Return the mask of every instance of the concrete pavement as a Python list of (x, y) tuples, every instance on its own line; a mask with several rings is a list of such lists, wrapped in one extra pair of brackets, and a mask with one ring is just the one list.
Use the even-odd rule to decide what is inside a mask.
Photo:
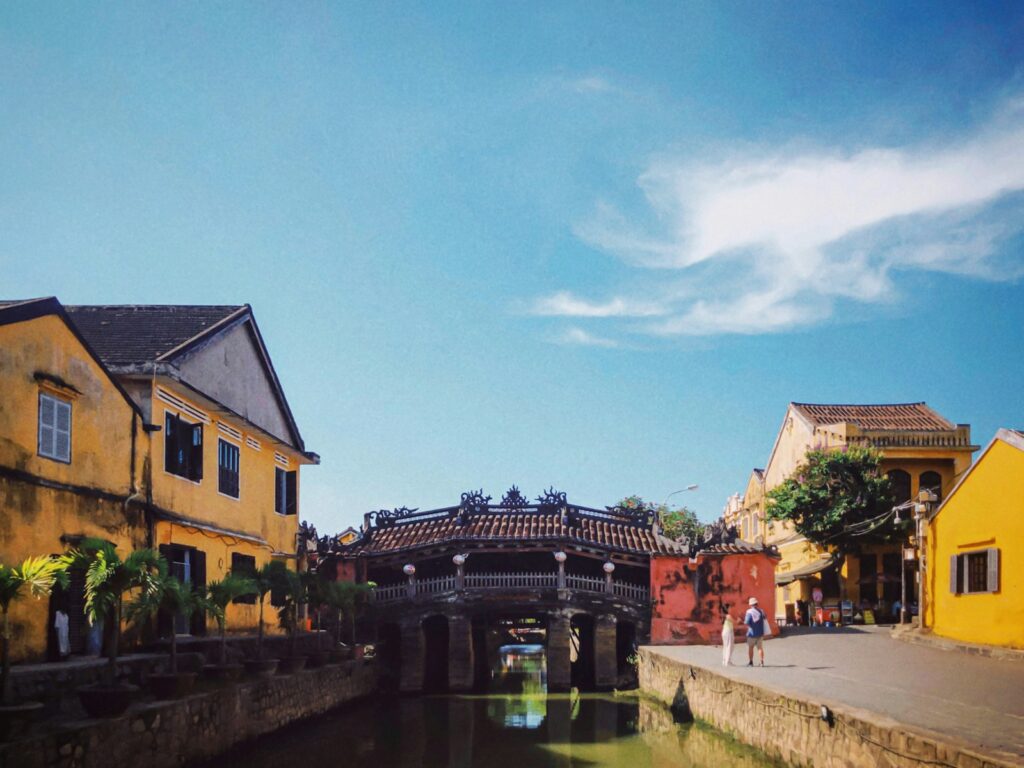
[(765, 642), (766, 667), (746, 668), (747, 647), (741, 641), (735, 648), (732, 667), (721, 666), (721, 646), (694, 646), (650, 647), (653, 652), (781, 693), (831, 704), (844, 705), (878, 713), (913, 727), (953, 737), (983, 751), (993, 751), (1018, 755), (1024, 765), (1024, 663), (987, 658), (903, 643), (890, 637), (888, 627), (852, 627), (829, 629), (790, 629), (788, 634)]

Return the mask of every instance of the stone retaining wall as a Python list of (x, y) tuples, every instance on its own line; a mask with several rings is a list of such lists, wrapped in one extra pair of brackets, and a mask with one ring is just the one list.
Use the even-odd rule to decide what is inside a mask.
[[(818, 768), (859, 768), (863, 766), (882, 766), (898, 768), (921, 768), (925, 766), (947, 766), (951, 768), (1006, 768), (1020, 764), (1014, 760), (979, 754), (967, 746), (934, 734), (925, 734), (883, 716), (857, 709), (818, 701), (811, 702), (727, 678), (708, 669), (673, 660), (648, 649), (641, 649), (639, 667), (640, 688), (642, 692), (687, 715), (707, 723), (739, 740), (791, 765)], [(830, 706), (831, 723), (821, 718), (821, 703)]]
[(144, 765), (148, 768), (175, 767), (216, 756), (240, 743), (372, 693), (376, 686), (376, 670), (370, 661), (352, 661), (295, 674), (242, 682), (178, 700), (136, 705), (120, 717), (104, 720), (86, 720), (65, 724), (54, 730), (0, 746), (0, 768), (108, 768), (112, 766)]

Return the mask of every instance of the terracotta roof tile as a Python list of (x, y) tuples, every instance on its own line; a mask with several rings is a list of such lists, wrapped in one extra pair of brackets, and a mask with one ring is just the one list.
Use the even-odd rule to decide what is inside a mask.
[(581, 516), (575, 526), (568, 525), (560, 512), (503, 512), (482, 514), (474, 517), (466, 524), (461, 524), (457, 516), (452, 515), (402, 522), (387, 526), (373, 528), (370, 537), (354, 544), (345, 551), (354, 554), (380, 554), (448, 542), (463, 541), (487, 541), (521, 543), (544, 541), (574, 541), (614, 550), (650, 554), (685, 554), (687, 546), (655, 533), (650, 529), (626, 523)]
[(791, 403), (795, 408), (811, 422), (817, 425), (851, 423), (864, 430), (950, 431), (955, 430), (956, 426), (922, 402), (898, 404), (870, 404), (864, 405)]

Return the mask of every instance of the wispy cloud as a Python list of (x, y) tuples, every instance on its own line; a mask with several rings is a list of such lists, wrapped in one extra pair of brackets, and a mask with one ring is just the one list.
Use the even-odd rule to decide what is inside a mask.
[(655, 230), (634, 223), (637, 218), (604, 203), (575, 231), (583, 240), (640, 268), (660, 270), (657, 285), (673, 282), (677, 290), (667, 300), (652, 304), (645, 296), (622, 296), (596, 303), (564, 291), (537, 301), (536, 313), (580, 317), (656, 318), (639, 325), (642, 332), (661, 335), (775, 332), (817, 323), (833, 317), (844, 301), (873, 305), (899, 298), (901, 283), (914, 271), (957, 273), (995, 279), (1013, 279), (1024, 273), (1024, 261), (1001, 247), (1024, 227), (1024, 100), (1011, 100), (985, 124), (959, 141), (843, 152), (834, 148), (794, 151), (748, 149), (702, 162), (659, 159), (638, 180), (644, 195), (643, 219), (657, 221)]
[(608, 78), (600, 75), (588, 75), (569, 80), (568, 85), (574, 90), (579, 93), (608, 93), (617, 89)]
[(562, 291), (536, 300), (531, 309), (532, 314), (543, 316), (555, 316), (596, 318), (615, 317), (649, 317), (663, 315), (669, 311), (667, 307), (655, 301), (640, 299), (627, 299), (616, 297), (603, 302), (597, 302), (581, 299), (567, 291)]
[(617, 348), (621, 345), (613, 339), (595, 335), (579, 327), (574, 326), (567, 329), (555, 338), (556, 343), (567, 345), (572, 345), (596, 347), (609, 348)]

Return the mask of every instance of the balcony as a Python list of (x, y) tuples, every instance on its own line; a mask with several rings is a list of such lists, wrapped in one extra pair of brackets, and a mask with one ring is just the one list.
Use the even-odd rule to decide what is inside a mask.
[[(374, 603), (387, 604), (414, 599), (418, 596), (432, 596), (473, 591), (489, 591), (494, 592), (530, 589), (565, 590), (609, 595), (643, 603), (649, 602), (649, 590), (646, 586), (605, 578), (567, 573), (562, 576), (555, 572), (497, 572), (493, 573), (469, 573), (461, 577), (450, 575), (409, 581), (408, 583), (379, 586), (374, 589)], [(560, 578), (564, 578), (564, 584), (559, 583)]]

